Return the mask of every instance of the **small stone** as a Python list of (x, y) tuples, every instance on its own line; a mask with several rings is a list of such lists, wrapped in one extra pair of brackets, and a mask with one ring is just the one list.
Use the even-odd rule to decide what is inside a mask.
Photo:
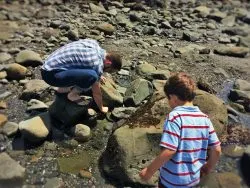
[(5, 71), (0, 71), (0, 79), (5, 79), (7, 76), (7, 72)]
[(105, 32), (104, 33), (108, 35), (112, 35), (114, 33), (115, 29), (116, 28), (112, 25), (108, 23), (103, 23), (99, 25), (98, 24), (97, 29), (99, 29), (101, 31)]
[(7, 121), (7, 116), (3, 115), (5, 114), (0, 114), (0, 127), (2, 127)]
[(85, 141), (89, 140), (90, 136), (91, 136), (91, 132), (90, 128), (86, 125), (82, 124), (77, 124), (76, 126), (71, 129), (72, 134), (74, 134), (76, 140), (84, 142)]
[(0, 101), (0, 109), (6, 109), (7, 107), (7, 105), (5, 101)]
[(88, 171), (81, 169), (79, 173), (80, 177), (85, 178), (91, 179), (92, 177), (92, 173)]
[(18, 130), (18, 124), (13, 122), (7, 122), (7, 124), (6, 122), (2, 128), (1, 132), (8, 136), (12, 136), (16, 134)]

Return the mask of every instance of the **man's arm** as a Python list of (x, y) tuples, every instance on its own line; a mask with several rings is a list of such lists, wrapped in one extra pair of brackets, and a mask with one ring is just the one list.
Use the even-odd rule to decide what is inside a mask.
[(149, 166), (145, 168), (140, 172), (140, 176), (142, 180), (148, 181), (158, 169), (162, 166), (168, 161), (169, 161), (176, 152), (177, 151), (166, 149), (164, 148), (161, 152), (152, 162)]
[(100, 82), (98, 81), (96, 82), (92, 85), (92, 91), (94, 100), (101, 112), (106, 113), (108, 112), (108, 107), (105, 107), (103, 106), (102, 95), (100, 87)]

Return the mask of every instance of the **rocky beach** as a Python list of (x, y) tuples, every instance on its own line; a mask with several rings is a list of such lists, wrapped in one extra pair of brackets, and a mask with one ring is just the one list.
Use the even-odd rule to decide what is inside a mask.
[[(200, 187), (217, 188), (246, 188), (238, 169), (238, 161), (244, 152), (250, 154), (250, 2), (241, 0), (148, 0), (144, 1), (132, 0), (110, 0), (101, 2), (92, 0), (1, 0), (0, 5), (0, 187), (42, 188), (95, 187), (111, 188), (116, 187), (154, 187), (158, 180), (157, 173), (150, 182), (140, 181), (139, 172), (160, 152), (159, 143), (165, 118), (170, 109), (167, 99), (163, 92), (163, 86), (173, 72), (188, 72), (197, 82), (197, 93), (194, 104), (210, 117), (222, 144), (222, 156), (214, 171), (200, 182)], [(120, 53), (123, 59), (123, 68), (117, 73), (105, 74), (107, 80), (101, 87), (105, 105), (109, 106), (110, 113), (102, 114), (93, 102), (90, 92), (82, 92), (86, 104), (81, 106), (69, 101), (64, 94), (56, 94), (56, 88), (48, 85), (41, 78), (40, 69), (44, 61), (53, 51), (70, 42), (87, 38), (96, 39), (104, 49)]]

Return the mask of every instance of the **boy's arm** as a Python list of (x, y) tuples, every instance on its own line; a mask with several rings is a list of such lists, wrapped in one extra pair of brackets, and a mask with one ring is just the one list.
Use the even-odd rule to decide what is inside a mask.
[(211, 148), (210, 149), (208, 153), (208, 160), (204, 166), (202, 167), (201, 171), (202, 175), (206, 175), (211, 172), (213, 168), (214, 168), (220, 157), (221, 153), (221, 146), (219, 145), (217, 146), (215, 146)]
[(103, 106), (102, 95), (100, 87), (100, 82), (98, 81), (96, 82), (92, 85), (92, 91), (94, 100), (101, 112), (106, 113), (108, 112), (108, 107), (105, 107)]
[(171, 150), (167, 149), (163, 149), (159, 155), (155, 158), (149, 166), (143, 169), (140, 173), (141, 180), (142, 179), (146, 181), (150, 179), (157, 170), (173, 156), (176, 152), (176, 151)]

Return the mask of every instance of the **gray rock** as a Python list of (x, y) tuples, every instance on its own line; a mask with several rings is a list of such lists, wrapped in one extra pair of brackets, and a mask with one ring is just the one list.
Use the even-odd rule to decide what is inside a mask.
[(205, 6), (199, 6), (194, 9), (194, 13), (198, 13), (200, 16), (205, 17), (210, 13), (211, 9)]
[(27, 110), (27, 111), (38, 110), (47, 109), (48, 107), (46, 104), (41, 101), (40, 101), (36, 99), (32, 99), (26, 104), (28, 105)]
[(231, 41), (230, 38), (220, 37), (219, 39), (219, 43), (227, 44), (232, 42)]
[(229, 35), (236, 35), (243, 36), (243, 37), (248, 35), (249, 32), (246, 31), (245, 28), (244, 28), (232, 27), (234, 28), (229, 28), (222, 30), (222, 33), (225, 33)]
[(158, 91), (163, 91), (164, 87), (165, 84), (167, 80), (153, 80), (153, 83), (152, 81), (154, 88)]
[(35, 18), (42, 19), (51, 18), (55, 18), (59, 16), (57, 10), (51, 7), (42, 7), (42, 8), (38, 10), (35, 16), (37, 17)]
[(245, 101), (244, 103), (248, 104), (247, 103), (248, 100), (249, 102), (250, 98), (250, 91), (244, 91), (235, 89), (231, 89), (233, 90), (230, 90), (229, 98), (234, 101), (241, 100)]
[(117, 73), (120, 75), (129, 76), (130, 74), (130, 72), (128, 70), (122, 69)]
[(249, 82), (245, 80), (238, 79), (235, 81), (234, 88), (236, 89), (246, 91), (250, 91), (250, 82)]
[(120, 107), (118, 108), (114, 108), (113, 112), (112, 110), (112, 115), (117, 119), (125, 119), (130, 117), (132, 113), (133, 114), (136, 110), (136, 108), (134, 107)]
[(240, 46), (246, 47), (250, 48), (250, 36), (246, 37), (240, 37), (240, 41), (239, 42)]
[(153, 72), (156, 71), (156, 68), (152, 65), (148, 63), (142, 63), (144, 64), (140, 64), (137, 68), (137, 72), (141, 75), (149, 75)]
[(69, 39), (75, 41), (79, 39), (79, 34), (77, 29), (73, 29), (75, 30), (69, 30), (67, 36)]
[(12, 58), (12, 56), (10, 54), (3, 52), (1, 53), (0, 54), (0, 63), (2, 64), (6, 62)]
[(6, 153), (0, 153), (0, 186), (3, 187), (7, 187), (11, 185), (12, 185), (11, 187), (15, 185), (15, 183), (20, 183), (24, 180), (25, 172), (25, 168), (19, 165), (19, 163), (14, 160)]
[(8, 122), (6, 123), (5, 123), (3, 127), (0, 129), (0, 133), (1, 132), (6, 135), (8, 136), (12, 136), (15, 135), (18, 130), (18, 124), (13, 122)]
[(32, 142), (39, 142), (46, 139), (51, 129), (51, 120), (49, 114), (46, 112), (27, 120), (19, 122), (19, 129), (21, 132), (24, 138)]
[(25, 84), (25, 89), (22, 94), (20, 99), (27, 100), (34, 98), (34, 99), (42, 97), (40, 95), (47, 89), (50, 87), (49, 85), (42, 80), (36, 79), (32, 80), (31, 80)]
[(162, 28), (171, 29), (172, 28), (169, 22), (167, 21), (165, 21), (161, 23)]
[(217, 22), (221, 22), (221, 20), (225, 18), (227, 15), (226, 13), (218, 11), (216, 11), (214, 12), (209, 14), (208, 17), (209, 18), (216, 20)]
[(200, 34), (192, 32), (186, 31), (184, 32), (183, 33), (183, 39), (189, 41), (194, 42), (200, 39)]
[(219, 47), (215, 49), (214, 52), (215, 53), (220, 55), (224, 55), (238, 57), (246, 57), (250, 50), (248, 48), (242, 47)]
[(153, 87), (151, 83), (148, 81), (144, 79), (139, 79), (141, 78), (134, 80), (129, 88), (127, 88), (124, 99), (124, 104), (125, 102), (126, 106), (136, 106), (138, 105), (145, 99), (150, 95), (151, 95), (153, 91)]
[(0, 94), (0, 100), (4, 99), (10, 96), (11, 94), (12, 96), (12, 93), (8, 91), (4, 91), (6, 92)]
[(153, 79), (166, 80), (170, 77), (170, 71), (166, 70), (157, 70), (153, 72), (152, 71), (151, 76)]
[(14, 63), (12, 64), (8, 64), (7, 68), (6, 66), (7, 77), (8, 79), (12, 79), (17, 80), (24, 79), (27, 74), (27, 68), (21, 65)]
[(222, 19), (222, 21), (221, 21), (223, 25), (230, 27), (233, 27), (235, 24), (235, 16), (231, 15), (229, 16), (228, 16)]
[(106, 13), (106, 11), (104, 7), (98, 6), (92, 3), (89, 3), (89, 6), (92, 13)]
[(77, 141), (84, 142), (89, 140), (91, 136), (91, 130), (87, 125), (81, 124), (77, 124), (76, 126), (72, 127), (71, 131)]
[(16, 62), (24, 66), (35, 66), (42, 65), (43, 63), (43, 62), (39, 54), (35, 53), (34, 51), (28, 50), (24, 50), (18, 53), (16, 58)]

